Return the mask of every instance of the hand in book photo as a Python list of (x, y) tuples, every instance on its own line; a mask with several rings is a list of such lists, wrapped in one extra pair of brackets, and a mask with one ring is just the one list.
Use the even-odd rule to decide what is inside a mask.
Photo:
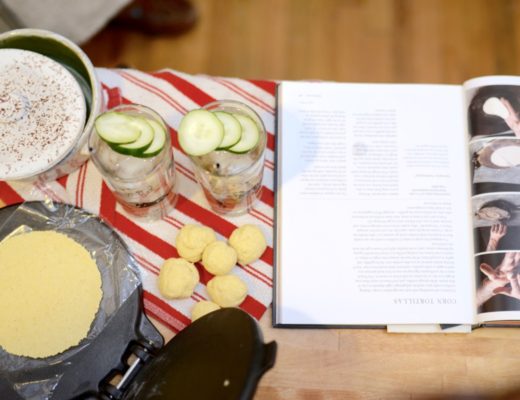
[[(487, 301), (497, 294), (505, 294), (520, 299), (520, 295), (516, 297), (520, 292), (516, 290), (516, 286), (518, 286), (518, 267), (520, 264), (520, 252), (506, 252), (502, 261), (495, 269), (487, 263), (480, 263), (480, 270), (486, 277), (481, 283), (477, 291), (477, 306), (480, 307)], [(514, 280), (515, 287), (513, 288), (511, 281)]]
[(496, 268), (491, 267), (489, 264), (483, 263), (480, 266), (481, 272), (485, 274), (488, 279), (498, 284), (504, 285), (509, 283), (509, 279), (512, 275), (518, 273), (517, 268), (520, 263), (520, 252), (506, 252), (502, 261)]
[(507, 99), (501, 97), (499, 100), (503, 105), (507, 111), (507, 117), (504, 112), (503, 118), (506, 123), (513, 132), (514, 132), (515, 136), (520, 138), (520, 120), (518, 114)]
[(507, 225), (502, 223), (496, 223), (498, 224), (493, 224), (490, 229), (490, 235), (487, 247), (486, 246), (486, 251), (493, 251), (497, 250), (498, 244), (501, 238), (502, 238), (506, 235), (507, 231)]
[[(495, 266), (499, 264), (505, 252), (520, 251), (520, 192), (511, 191), (509, 192), (498, 192), (482, 194), (473, 198), (472, 205), (475, 246), (475, 253), (483, 253), (500, 252), (493, 260), (481, 261), (474, 265), (478, 270), (481, 262), (486, 262), (491, 265)], [(520, 177), (520, 167), (519, 169), (519, 179)]]
[(509, 278), (509, 280), (510, 286), (506, 286), (495, 289), (495, 294), (501, 294), (518, 299), (519, 301), (520, 299), (520, 276), (519, 274), (515, 274)]

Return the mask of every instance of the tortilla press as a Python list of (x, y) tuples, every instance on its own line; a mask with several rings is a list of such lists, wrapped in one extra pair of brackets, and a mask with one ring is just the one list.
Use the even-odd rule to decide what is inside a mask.
[[(143, 313), (142, 288), (140, 282), (112, 315), (101, 331), (85, 346), (79, 345), (66, 356), (60, 355), (44, 360), (35, 360), (11, 355), (0, 349), (0, 361), (8, 359), (13, 368), (0, 368), (0, 400), (42, 399), (55, 400), (84, 399), (113, 400), (157, 400), (174, 398), (189, 399), (252, 399), (259, 380), (263, 374), (274, 365), (276, 350), (275, 341), (264, 345), (261, 332), (255, 320), (240, 309), (225, 308), (211, 313), (197, 320), (178, 334), (163, 348), (163, 338)], [(37, 216), (29, 225), (35, 229), (43, 229), (50, 221), (40, 217), (49, 214), (58, 214), (87, 225), (82, 228), (86, 233), (84, 245), (93, 237), (111, 242), (120, 262), (134, 263), (122, 238), (97, 217), (81, 209), (56, 203), (50, 212), (48, 206), (40, 202), (23, 203), (30, 217)], [(0, 240), (19, 225), (29, 223), (23, 218), (10, 218), (17, 209), (17, 205), (0, 209)]]

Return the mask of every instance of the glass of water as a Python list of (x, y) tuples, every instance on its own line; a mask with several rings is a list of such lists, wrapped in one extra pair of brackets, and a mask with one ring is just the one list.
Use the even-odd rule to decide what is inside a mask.
[(228, 100), (222, 100), (207, 104), (203, 108), (209, 111), (222, 111), (232, 114), (244, 115), (252, 119), (257, 126), (260, 134), (257, 144), (247, 152), (238, 154), (225, 150), (216, 150), (202, 156), (190, 156), (195, 168), (195, 173), (211, 209), (220, 214), (231, 215), (238, 215), (243, 214), (250, 210), (261, 195), (264, 164), (264, 155), (266, 144), (266, 132), (263, 122), (256, 112), (248, 106), (240, 102)]
[(158, 114), (149, 108), (142, 105), (131, 104), (118, 106), (105, 113), (109, 118), (116, 117), (114, 122), (106, 124), (109, 128), (124, 136), (126, 130), (131, 131), (134, 127), (123, 124), (117, 127), (119, 120), (125, 122), (124, 117), (135, 118), (139, 122), (145, 121), (147, 125), (155, 127), (155, 134), (159, 133), (164, 134), (162, 143), (157, 144), (152, 142), (151, 147), (155, 146), (155, 152), (137, 151), (130, 146), (131, 151), (121, 152), (120, 146), (110, 142), (110, 136), (106, 137), (99, 134), (101, 129), (96, 122), (96, 129), (92, 132), (89, 142), (89, 147), (91, 158), (118, 201), (124, 209), (133, 215), (150, 219), (156, 219), (165, 216), (175, 205), (177, 198), (175, 187), (175, 181), (174, 162), (170, 135), (166, 124)]

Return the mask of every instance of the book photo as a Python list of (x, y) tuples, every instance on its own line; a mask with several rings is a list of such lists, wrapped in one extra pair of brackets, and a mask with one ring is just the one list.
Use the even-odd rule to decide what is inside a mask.
[(516, 298), (520, 260), (510, 254), (520, 254), (520, 77), (478, 77), (459, 85), (391, 84), (357, 84), (322, 82), (283, 82), (278, 86), (276, 236), (277, 247), (273, 313), (273, 325), (278, 326), (328, 326), (333, 327), (410, 325), (437, 326), (442, 324), (472, 326), (520, 319), (520, 302)]

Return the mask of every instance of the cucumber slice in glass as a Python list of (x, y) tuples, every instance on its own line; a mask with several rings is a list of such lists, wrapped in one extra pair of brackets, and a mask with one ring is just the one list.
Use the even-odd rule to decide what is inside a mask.
[(150, 147), (154, 139), (154, 130), (150, 124), (151, 120), (145, 118), (139, 117), (131, 117), (129, 123), (130, 126), (134, 126), (138, 128), (141, 133), (137, 140), (130, 143), (111, 146), (114, 150), (122, 154), (130, 155), (134, 156), (138, 156)]
[(257, 125), (250, 117), (238, 114), (233, 114), (236, 119), (238, 120), (242, 127), (242, 135), (238, 143), (227, 149), (229, 151), (235, 153), (245, 153), (252, 149), (256, 146), (259, 141), (260, 137), (260, 133), (259, 129)]
[(154, 132), (154, 138), (150, 146), (143, 152), (138, 157), (145, 158), (152, 157), (157, 155), (161, 152), (165, 145), (166, 141), (166, 137), (167, 133), (164, 127), (158, 122), (154, 120), (148, 120), (147, 122), (150, 124)]
[(242, 127), (239, 121), (231, 114), (226, 112), (220, 111), (215, 111), (214, 114), (222, 123), (224, 127), (224, 136), (222, 141), (218, 147), (218, 149), (226, 149), (236, 144), (240, 139), (242, 135)]
[(179, 144), (188, 155), (195, 156), (200, 156), (209, 153), (218, 148), (224, 136), (224, 127), (222, 123), (212, 112), (201, 109), (189, 111), (182, 119), (178, 131)]
[(95, 128), (98, 135), (106, 142), (113, 145), (116, 145), (134, 142), (138, 139), (141, 133), (140, 129), (136, 126), (130, 123), (132, 117), (118, 112), (107, 112), (98, 117), (95, 122)]

